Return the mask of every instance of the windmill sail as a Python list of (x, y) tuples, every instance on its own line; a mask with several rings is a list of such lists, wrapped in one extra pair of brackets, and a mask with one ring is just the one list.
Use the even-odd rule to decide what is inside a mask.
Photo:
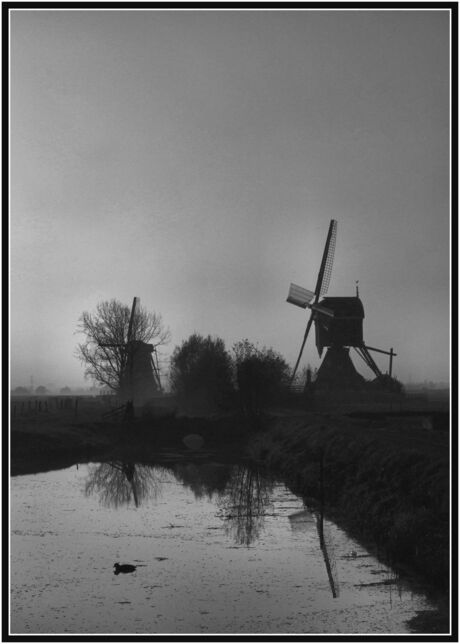
[[(318, 302), (320, 297), (327, 292), (330, 281), (334, 256), (337, 231), (337, 220), (331, 220), (315, 289), (313, 303), (309, 304), (313, 298), (306, 302), (306, 297), (312, 292), (292, 284), (287, 301), (307, 309), (307, 306), (313, 310), (308, 322), (298, 357), (290, 379), (291, 385), (294, 380), (297, 370), (312, 324), (316, 309), (317, 313), (333, 317), (333, 312), (323, 307), (318, 306)], [(305, 302), (305, 305), (300, 302)]]
[(287, 300), (287, 302), (291, 303), (302, 308), (307, 308), (308, 305), (315, 296), (315, 293), (306, 289), (295, 284), (291, 283)]
[(136, 309), (139, 303), (139, 298), (134, 296), (131, 312), (128, 330), (127, 339), (127, 343), (129, 343), (132, 339), (132, 335), (134, 320)]
[(162, 392), (162, 387), (161, 383), (160, 372), (158, 362), (158, 356), (157, 351), (155, 346), (153, 349), (153, 355), (150, 356), (152, 370), (153, 372), (155, 381), (158, 391)]
[(334, 257), (337, 231), (337, 220), (331, 220), (325, 247), (323, 254), (320, 270), (318, 275), (317, 284), (315, 290), (315, 304), (319, 299), (319, 298), (327, 292), (331, 278), (333, 261)]
[(133, 365), (136, 351), (132, 336), (133, 336), (134, 320), (136, 313), (136, 309), (139, 303), (139, 297), (134, 297), (131, 311), (125, 348), (126, 348), (126, 358), (124, 380), (125, 391), (129, 400), (132, 400), (134, 391), (133, 382)]

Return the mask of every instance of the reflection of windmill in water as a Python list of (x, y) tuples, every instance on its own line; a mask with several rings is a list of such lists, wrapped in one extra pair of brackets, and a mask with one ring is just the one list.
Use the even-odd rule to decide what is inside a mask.
[(324, 510), (322, 506), (318, 510), (313, 512), (306, 508), (302, 511), (296, 512), (288, 516), (291, 529), (294, 532), (310, 532), (313, 516), (316, 523), (316, 527), (318, 532), (319, 542), (323, 558), (332, 595), (336, 599), (339, 595), (339, 582), (337, 573), (335, 556), (332, 539), (328, 527), (324, 521)]
[(120, 372), (120, 381), (119, 396), (124, 402), (129, 401), (137, 405), (141, 405), (150, 400), (157, 393), (162, 391), (160, 376), (159, 372), (157, 351), (155, 346), (136, 339), (136, 312), (139, 306), (139, 298), (134, 296), (129, 322), (126, 341), (122, 343), (101, 343), (100, 347), (119, 348), (121, 357)]
[(357, 289), (356, 297), (326, 297), (331, 277), (337, 231), (337, 221), (331, 220), (321, 263), (314, 292), (291, 283), (287, 301), (302, 308), (309, 308), (311, 311), (297, 361), (291, 378), (293, 382), (313, 321), (315, 325), (315, 339), (318, 352), (321, 358), (324, 347), (328, 349), (317, 374), (316, 386), (323, 386), (327, 389), (360, 388), (365, 381), (356, 370), (349, 355), (349, 347), (353, 348), (377, 377), (381, 377), (382, 373), (369, 352), (376, 351), (390, 356), (389, 375), (392, 376), (392, 359), (396, 355), (393, 350), (387, 351), (366, 346), (363, 339), (363, 330), (364, 308)]

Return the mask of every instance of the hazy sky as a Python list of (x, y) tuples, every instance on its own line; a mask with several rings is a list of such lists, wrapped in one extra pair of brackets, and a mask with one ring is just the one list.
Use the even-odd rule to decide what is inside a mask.
[[(193, 332), (222, 336), (228, 348), (243, 337), (273, 348), (295, 363), (308, 314), (286, 302), (290, 281), (314, 289), (330, 218), (338, 220), (337, 244), (329, 296), (354, 295), (357, 279), (365, 310), (364, 335), (367, 345), (396, 350), (395, 375), (404, 380), (449, 379), (449, 12), (445, 10), (319, 10), (175, 10), (53, 10), (12, 10), (11, 15), (11, 360), (13, 385), (55, 383), (59, 385), (83, 383), (83, 369), (74, 355), (78, 317), (102, 300), (116, 298), (129, 305), (139, 295), (142, 305), (161, 314), (173, 337), (164, 357)], [(312, 334), (302, 362), (320, 366)], [(364, 377), (374, 376), (353, 351), (353, 361)], [(388, 362), (377, 354), (376, 360), (384, 371)]]

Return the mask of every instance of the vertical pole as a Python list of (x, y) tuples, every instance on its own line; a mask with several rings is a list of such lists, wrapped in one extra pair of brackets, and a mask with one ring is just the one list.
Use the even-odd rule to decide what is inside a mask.
[(324, 534), (323, 530), (324, 522), (324, 452), (322, 449), (320, 456), (320, 491), (320, 544), (323, 548), (324, 540)]
[(392, 377), (392, 369), (393, 357), (394, 353), (393, 352), (393, 348), (390, 349), (389, 367), (389, 376)]

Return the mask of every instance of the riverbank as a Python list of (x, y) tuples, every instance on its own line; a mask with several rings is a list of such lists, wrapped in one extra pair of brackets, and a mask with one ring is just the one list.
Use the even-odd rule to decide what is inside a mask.
[[(251, 427), (247, 421), (236, 415), (221, 415), (217, 417), (168, 417), (152, 419), (136, 419), (129, 422), (102, 420), (99, 415), (76, 418), (72, 412), (67, 414), (45, 414), (13, 419), (10, 434), (10, 470), (12, 476), (35, 473), (68, 466), (79, 462), (100, 461), (123, 458), (140, 462), (156, 460), (160, 451), (166, 454), (172, 450), (177, 455), (179, 449), (204, 456), (208, 451), (216, 450), (232, 453), (244, 451)], [(195, 434), (201, 437), (203, 444), (200, 450), (189, 450), (182, 439)]]
[(323, 496), (326, 513), (350, 531), (352, 535), (368, 544), (395, 569), (413, 574), (436, 592), (443, 594), (448, 593), (450, 568), (449, 545), (449, 433), (405, 422), (404, 418), (391, 418), (385, 422), (381, 419), (373, 424), (367, 419), (329, 416), (325, 414), (312, 414), (306, 417), (273, 418), (267, 421), (265, 431), (256, 436), (249, 447), (253, 459), (265, 468), (278, 473), (293, 491), (315, 504)]

